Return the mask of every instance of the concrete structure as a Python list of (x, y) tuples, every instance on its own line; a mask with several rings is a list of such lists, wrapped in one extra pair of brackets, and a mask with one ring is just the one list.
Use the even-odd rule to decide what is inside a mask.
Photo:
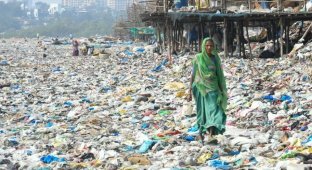
[(118, 11), (126, 11), (126, 10), (130, 3), (132, 3), (133, 0), (107, 0), (107, 6), (113, 10)]
[(62, 0), (62, 6), (69, 8), (81, 8), (93, 5), (96, 3), (96, 0)]
[(54, 15), (56, 13), (60, 13), (61, 11), (60, 5), (56, 3), (51, 3), (49, 8), (48, 11), (50, 15)]

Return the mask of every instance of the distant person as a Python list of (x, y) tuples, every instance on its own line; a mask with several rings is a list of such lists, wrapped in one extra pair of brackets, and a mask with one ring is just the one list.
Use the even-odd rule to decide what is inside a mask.
[(194, 26), (190, 32), (189, 33), (189, 44), (191, 45), (191, 49), (194, 50), (194, 45), (195, 47), (195, 51), (199, 50), (197, 48), (198, 33), (198, 32), (195, 26)]
[(72, 42), (73, 48), (73, 54), (71, 55), (75, 56), (79, 56), (79, 47), (78, 49), (79, 45), (79, 44), (77, 40), (75, 40)]
[(71, 33), (69, 36), (70, 40), (74, 39), (73, 38), (73, 35)]
[(38, 32), (36, 36), (39, 41), (40, 36), (39, 38), (39, 34)]

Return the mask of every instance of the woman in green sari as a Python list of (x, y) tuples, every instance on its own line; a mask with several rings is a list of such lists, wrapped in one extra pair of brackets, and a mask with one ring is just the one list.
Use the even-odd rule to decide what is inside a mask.
[(191, 78), (190, 93), (188, 101), (192, 100), (192, 93), (195, 99), (197, 115), (197, 124), (199, 128), (200, 137), (203, 143), (204, 138), (203, 135), (209, 133), (210, 138), (214, 135), (223, 134), (225, 130), (226, 116), (225, 112), (227, 103), (227, 92), (225, 80), (223, 71), (221, 65), (221, 61), (217, 53), (214, 49), (214, 44), (213, 39), (207, 38), (203, 40), (201, 48), (202, 52), (196, 55), (192, 62), (193, 66), (193, 69)]

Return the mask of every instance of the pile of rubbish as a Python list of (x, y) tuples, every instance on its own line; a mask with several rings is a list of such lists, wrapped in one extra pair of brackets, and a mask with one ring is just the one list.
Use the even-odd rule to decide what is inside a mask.
[[(297, 167), (312, 167), (312, 137), (311, 133), (312, 97), (311, 42), (297, 50), (292, 58), (284, 57), (276, 59), (256, 59), (250, 60), (223, 58), (223, 67), (227, 81), (229, 99), (227, 125), (225, 134), (217, 136), (218, 144), (200, 144), (195, 109), (188, 110), (187, 96), (193, 53), (185, 53), (174, 56), (174, 64), (169, 68), (166, 57), (152, 52), (154, 47), (136, 43), (121, 43), (111, 42), (111, 47), (105, 47), (105, 55), (96, 55), (71, 57), (71, 44), (56, 45), (44, 44), (45, 50), (38, 46), (35, 39), (28, 39), (26, 43), (24, 39), (8, 39), (0, 43), (0, 143), (0, 169), (85, 169), (158, 169), (233, 169), (244, 168), (267, 169)], [(47, 54), (44, 58), (41, 53)]]

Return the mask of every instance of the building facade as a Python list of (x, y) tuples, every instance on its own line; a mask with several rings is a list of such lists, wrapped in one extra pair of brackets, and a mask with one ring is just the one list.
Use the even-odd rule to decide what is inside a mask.
[(134, 1), (132, 0), (107, 0), (107, 6), (113, 10), (118, 11), (126, 11), (128, 6)]
[(96, 4), (97, 0), (62, 0), (62, 6), (63, 6), (67, 8), (81, 8), (91, 6)]

